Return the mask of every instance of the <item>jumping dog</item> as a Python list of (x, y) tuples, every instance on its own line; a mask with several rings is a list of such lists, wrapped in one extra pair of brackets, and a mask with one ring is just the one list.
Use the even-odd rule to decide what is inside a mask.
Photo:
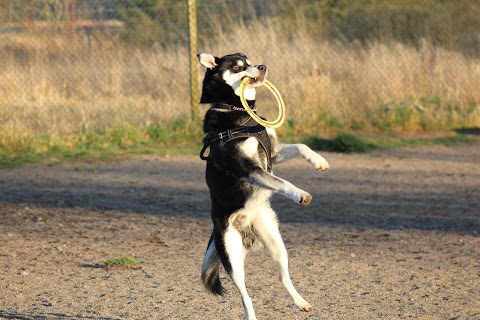
[(278, 141), (274, 129), (266, 128), (256, 123), (248, 114), (242, 105), (239, 97), (241, 81), (247, 76), (250, 80), (243, 93), (249, 106), (256, 112), (255, 102), (256, 88), (262, 85), (267, 75), (267, 67), (263, 65), (252, 65), (243, 53), (230, 54), (219, 58), (207, 53), (200, 53), (198, 57), (200, 64), (207, 68), (205, 75), (200, 103), (211, 104), (204, 118), (203, 129), (205, 133), (204, 146), (200, 155), (206, 162), (206, 182), (209, 188), (212, 206), (211, 211), (213, 229), (203, 261), (201, 279), (207, 290), (214, 294), (221, 295), (225, 292), (219, 279), (219, 270), (222, 265), (240, 292), (247, 319), (252, 320), (256, 319), (251, 299), (247, 292), (245, 283), (244, 262), (247, 251), (262, 247), (269, 253), (278, 266), (280, 280), (299, 309), (308, 312), (312, 310), (312, 306), (296, 291), (289, 276), (287, 252), (279, 231), (277, 217), (269, 202), (272, 193), (276, 192), (285, 196), (300, 204), (309, 204), (312, 198), (310, 194), (287, 181), (274, 175), (272, 171), (272, 165), (301, 156), (318, 170), (324, 171), (329, 168), (328, 162), (304, 144), (283, 144)]

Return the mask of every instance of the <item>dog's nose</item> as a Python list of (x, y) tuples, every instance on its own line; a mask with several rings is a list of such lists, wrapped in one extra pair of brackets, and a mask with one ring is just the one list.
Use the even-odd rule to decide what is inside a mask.
[(263, 72), (266, 71), (267, 67), (264, 65), (258, 65), (257, 68), (258, 69)]

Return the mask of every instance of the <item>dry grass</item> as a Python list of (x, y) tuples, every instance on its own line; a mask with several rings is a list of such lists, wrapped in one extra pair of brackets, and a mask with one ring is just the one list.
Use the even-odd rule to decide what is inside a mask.
[(188, 87), (188, 57), (184, 48), (178, 48), (142, 50), (127, 48), (118, 38), (89, 39), (85, 37), (72, 38), (56, 34), (24, 35), (2, 35), (0, 46), (0, 68), (2, 72), (0, 79), (0, 126), (3, 131), (10, 130), (36, 135), (63, 135), (82, 130), (104, 129), (116, 123), (127, 123), (137, 126), (145, 126), (167, 122), (189, 111)]
[[(343, 129), (411, 131), (446, 129), (453, 127), (480, 127), (480, 61), (424, 43), (417, 49), (400, 44), (385, 44), (373, 43), (367, 48), (354, 44), (349, 46), (333, 44), (311, 38), (300, 30), (292, 36), (288, 36), (272, 22), (250, 24), (231, 32), (213, 29), (212, 36), (199, 50), (221, 55), (234, 52), (245, 52), (253, 63), (267, 63), (270, 79), (281, 91), (287, 103), (290, 132), (295, 134), (322, 133)], [(128, 48), (118, 37), (97, 34), (72, 38), (65, 34), (43, 32), (0, 35), (0, 131), (4, 138), (11, 136), (63, 136), (87, 130), (104, 130), (117, 123), (125, 123), (137, 127), (166, 124), (179, 116), (189, 114), (189, 78), (187, 48), (174, 46), (143, 49)], [(259, 106), (272, 114), (275, 109), (273, 98), (261, 89)]]
[[(319, 122), (323, 122), (324, 128), (328, 130), (336, 123), (342, 127), (361, 122), (367, 129), (379, 121), (387, 120), (384, 113), (396, 109), (419, 110), (418, 120), (410, 119), (411, 123), (406, 123), (398, 130), (412, 130), (437, 129), (435, 123), (438, 123), (438, 129), (446, 129), (450, 126), (480, 126), (480, 60), (466, 57), (458, 53), (436, 48), (425, 41), (418, 50), (398, 43), (390, 44), (372, 43), (366, 48), (356, 44), (350, 46), (331, 44), (324, 41), (316, 41), (301, 33), (288, 40), (273, 24), (261, 25), (254, 25), (238, 30), (236, 34), (219, 33), (220, 45), (213, 45), (213, 50), (221, 54), (233, 51), (245, 51), (252, 56), (252, 61), (264, 62), (270, 66), (270, 80), (278, 86), (284, 94), (291, 117), (303, 128), (319, 128)], [(235, 39), (246, 39), (253, 34), (255, 39), (237, 45)]]

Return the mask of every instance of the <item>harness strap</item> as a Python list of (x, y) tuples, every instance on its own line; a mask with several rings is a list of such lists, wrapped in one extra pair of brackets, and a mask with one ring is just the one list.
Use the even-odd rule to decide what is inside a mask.
[[(200, 158), (206, 161), (211, 157), (211, 153), (207, 156), (205, 156), (206, 149), (210, 147), (212, 143), (219, 140), (227, 143), (232, 140), (236, 139), (243, 138), (255, 137), (261, 146), (264, 150), (267, 156), (267, 169), (270, 173), (272, 169), (271, 148), (271, 143), (267, 133), (264, 126), (258, 125), (255, 126), (242, 126), (233, 128), (220, 133), (208, 132), (204, 139), (204, 144), (200, 153)], [(268, 146), (265, 145), (267, 142)]]
[[(219, 111), (242, 111), (246, 112), (247, 110), (242, 106), (237, 106), (229, 104), (223, 104), (217, 103), (219, 104), (214, 104), (212, 105), (212, 109)], [(252, 112), (256, 112), (257, 110), (256, 106), (253, 104), (249, 107), (254, 111)]]

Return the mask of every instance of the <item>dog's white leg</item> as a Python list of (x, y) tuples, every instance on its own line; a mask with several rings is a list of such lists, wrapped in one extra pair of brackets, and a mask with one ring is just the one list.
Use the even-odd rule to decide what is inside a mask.
[(262, 213), (257, 216), (254, 222), (254, 227), (264, 245), (273, 259), (277, 264), (278, 271), (280, 280), (294, 301), (295, 305), (302, 311), (309, 312), (313, 310), (312, 306), (304, 299), (300, 295), (294, 287), (289, 274), (288, 267), (288, 254), (282, 239), (278, 228), (278, 224), (276, 216), (274, 212), (271, 208), (265, 208)]
[(231, 224), (227, 229), (225, 235), (224, 234), (225, 247), (231, 267), (229, 274), (240, 293), (247, 318), (247, 320), (256, 320), (252, 301), (247, 292), (245, 282), (244, 263), (246, 252), (246, 250), (243, 245), (241, 234)]
[(275, 163), (279, 163), (287, 161), (297, 157), (301, 156), (313, 165), (317, 170), (326, 171), (329, 167), (328, 162), (320, 155), (312, 150), (307, 146), (303, 144), (280, 144), (278, 152), (274, 159)]
[(312, 196), (307, 192), (295, 186), (291, 183), (285, 180), (267, 172), (259, 168), (251, 173), (246, 177), (241, 179), (245, 180), (255, 186), (271, 190), (279, 193), (293, 200), (298, 203), (307, 204), (311, 203)]

